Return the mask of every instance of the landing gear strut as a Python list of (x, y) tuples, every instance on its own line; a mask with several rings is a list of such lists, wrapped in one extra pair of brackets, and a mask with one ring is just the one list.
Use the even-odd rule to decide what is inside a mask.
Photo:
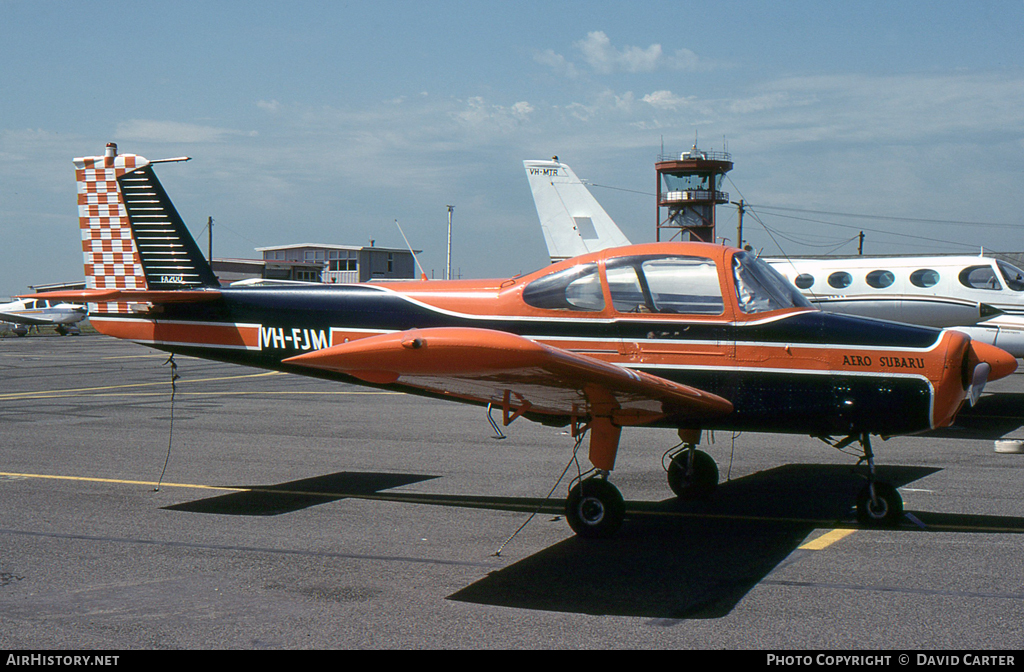
[(876, 527), (896, 527), (903, 518), (903, 501), (897, 489), (888, 483), (875, 480), (875, 464), (869, 436), (866, 432), (856, 436), (852, 436), (834, 445), (841, 449), (856, 440), (862, 445), (863, 455), (860, 461), (868, 463), (868, 482), (857, 496), (857, 519), (862, 525)]

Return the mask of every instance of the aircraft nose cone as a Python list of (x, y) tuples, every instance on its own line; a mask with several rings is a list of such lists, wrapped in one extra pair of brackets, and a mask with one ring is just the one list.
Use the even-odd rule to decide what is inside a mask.
[(973, 340), (970, 345), (978, 361), (988, 364), (990, 368), (990, 372), (988, 376), (989, 381), (1000, 379), (1011, 374), (1017, 369), (1018, 363), (1015, 357), (998, 347)]

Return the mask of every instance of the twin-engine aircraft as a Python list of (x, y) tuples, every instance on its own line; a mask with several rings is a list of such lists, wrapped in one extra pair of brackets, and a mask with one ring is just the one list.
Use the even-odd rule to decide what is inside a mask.
[(986, 382), (1014, 372), (1017, 360), (995, 347), (974, 343), (962, 333), (830, 314), (814, 309), (795, 289), (768, 266), (742, 250), (701, 243), (661, 243), (623, 247), (571, 258), (526, 276), (503, 279), (336, 285), (221, 287), (145, 158), (118, 152), (112, 143), (104, 156), (75, 159), (87, 290), (61, 293), (63, 299), (89, 302), (92, 323), (99, 332), (177, 353), (406, 392), (501, 409), (505, 425), (520, 417), (550, 425), (570, 427), (574, 438), (590, 433), (589, 458), (595, 470), (572, 484), (565, 506), (570, 527), (582, 537), (608, 537), (618, 530), (626, 514), (621, 493), (610, 482), (623, 427), (672, 427), (683, 440), (668, 469), (669, 486), (681, 498), (708, 496), (719, 481), (715, 461), (695, 447), (704, 428), (812, 434), (842, 447), (859, 441), (868, 465), (868, 482), (858, 499), (858, 517), (867, 524), (893, 525), (902, 518), (902, 500), (894, 487), (876, 480), (869, 436), (913, 433), (949, 425), (965, 401), (976, 397)]

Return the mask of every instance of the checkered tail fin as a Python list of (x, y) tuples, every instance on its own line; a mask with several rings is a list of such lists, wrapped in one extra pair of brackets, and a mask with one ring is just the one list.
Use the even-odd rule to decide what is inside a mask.
[[(109, 143), (104, 156), (75, 158), (79, 213), (86, 282), (89, 289), (169, 290), (219, 286), (217, 279), (153, 171), (152, 162), (142, 157), (129, 154), (118, 155), (116, 145)], [(91, 312), (118, 313), (131, 312), (131, 305), (124, 303), (108, 303), (90, 307)]]

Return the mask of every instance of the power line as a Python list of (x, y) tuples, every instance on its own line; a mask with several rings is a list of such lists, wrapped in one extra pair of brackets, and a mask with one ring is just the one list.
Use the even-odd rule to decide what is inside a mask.
[[(898, 233), (890, 231), (866, 227), (840, 224), (823, 220), (819, 220), (775, 213), (766, 213), (774, 216), (814, 223), (819, 223), (844, 228), (871, 232), (889, 236), (899, 237), (940, 243), (973, 249), (976, 245), (924, 236), (902, 233)], [(759, 218), (759, 223), (764, 224)]]
[(946, 220), (923, 218), (916, 218), (836, 212), (763, 205), (754, 205), (748, 207), (756, 207), (762, 210), (776, 210), (833, 216), (866, 219), (947, 225), (988, 227), (999, 228), (1024, 228), (1021, 224), (1016, 224), (985, 222), (978, 222), (958, 220)]

